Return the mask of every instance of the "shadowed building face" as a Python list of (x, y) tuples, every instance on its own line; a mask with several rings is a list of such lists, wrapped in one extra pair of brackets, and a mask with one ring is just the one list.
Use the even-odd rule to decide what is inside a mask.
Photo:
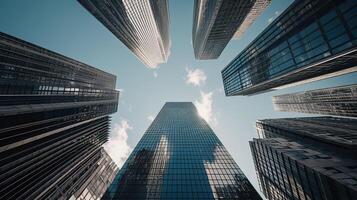
[(110, 74), (80, 62), (0, 32), (0, 115), (0, 199), (68, 199), (92, 174), (97, 168), (96, 163), (101, 160), (101, 145), (107, 141), (110, 121), (109, 114), (116, 112), (118, 103), (119, 92), (115, 90), (116, 77)]
[(271, 200), (290, 199), (307, 199), (330, 200), (340, 199), (347, 200), (354, 200), (357, 195), (357, 164), (356, 160), (357, 154), (357, 119), (330, 117), (306, 117), (304, 118), (291, 118), (259, 120), (256, 125), (260, 139), (255, 139), (250, 142), (251, 149), (261, 189), (266, 198)]
[(192, 41), (194, 50), (195, 58), (200, 60), (217, 59), (233, 36), (239, 38), (245, 31), (254, 21), (266, 7), (270, 4), (270, 0), (251, 0), (247, 1), (243, 0), (196, 0), (194, 4), (194, 15), (192, 33)]

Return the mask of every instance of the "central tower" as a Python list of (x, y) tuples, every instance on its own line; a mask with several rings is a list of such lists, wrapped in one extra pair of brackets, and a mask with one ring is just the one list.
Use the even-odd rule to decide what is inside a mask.
[(261, 199), (256, 191), (243, 173), (205, 120), (200, 117), (194, 105), (190, 102), (167, 102), (145, 133), (122, 168), (116, 176), (112, 184), (108, 189), (103, 199), (209, 199), (243, 199), (248, 200)]

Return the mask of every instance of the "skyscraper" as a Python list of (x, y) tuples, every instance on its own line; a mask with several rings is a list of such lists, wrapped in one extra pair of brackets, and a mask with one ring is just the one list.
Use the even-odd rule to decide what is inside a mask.
[(333, 200), (337, 199), (352, 200), (356, 198), (357, 194), (357, 120), (355, 119), (328, 117), (310, 117), (308, 118), (274, 119), (264, 120), (257, 121), (257, 130), (261, 139), (254, 139), (250, 144), (257, 173), (261, 189), (266, 197), (271, 200), (280, 199), (310, 199)]
[(250, 11), (247, 15), (244, 20), (235, 33), (234, 36), (234, 38), (239, 39), (250, 26), (255, 20), (256, 18), (260, 16), (260, 15), (271, 2), (271, 0), (255, 0), (255, 1)]
[(170, 102), (165, 104), (153, 122), (147, 130), (117, 175), (112, 184), (108, 189), (102, 199), (202, 199), (206, 200), (211, 199), (261, 199), (258, 194), (248, 180), (204, 119), (200, 118), (194, 105), (190, 102)]
[(192, 41), (196, 60), (197, 59), (217, 59), (233, 36), (237, 37), (241, 36), (250, 25), (270, 3), (270, 0), (254, 0), (250, 1), (234, 0), (196, 0), (194, 4), (194, 14), (192, 34)]
[(334, 115), (354, 117), (357, 117), (357, 84), (344, 86), (334, 87), (314, 90), (298, 93), (288, 94), (276, 96), (273, 97), (273, 102), (275, 110), (282, 111), (297, 112), (319, 114)]
[(100, 199), (105, 192), (108, 186), (110, 185), (114, 178), (118, 170), (117, 166), (111, 158), (106, 152), (103, 148), (102, 148), (100, 152), (101, 154), (101, 159), (96, 163), (96, 167), (95, 169), (90, 176), (90, 177), (85, 180), (85, 184), (84, 182), (81, 187), (70, 199), (82, 200), (95, 199)]
[(169, 32), (169, 21), (168, 0), (78, 0), (82, 5), (120, 40), (146, 65), (149, 67), (154, 68), (161, 63), (166, 63), (170, 53), (170, 48), (171, 44)]
[(222, 71), (222, 75), (226, 96), (242, 95), (250, 95), (267, 91), (285, 86), (295, 85), (357, 71), (357, 28), (356, 23), (357, 1), (353, 0), (303, 0), (299, 1), (295, 1), (252, 42), (227, 65)]
[(96, 163), (101, 159), (101, 145), (107, 141), (110, 121), (108, 114), (116, 112), (119, 92), (115, 90), (115, 76), (59, 54), (0, 32), (0, 60), (1, 64), (0, 83), (0, 177), (0, 199), (67, 199), (77, 190), (96, 167)]

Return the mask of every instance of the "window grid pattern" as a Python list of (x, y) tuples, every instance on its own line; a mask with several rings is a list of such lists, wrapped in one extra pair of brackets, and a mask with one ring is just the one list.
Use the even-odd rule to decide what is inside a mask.
[(344, 147), (352, 150), (349, 151), (353, 151), (353, 149), (357, 149), (357, 120), (352, 118), (324, 117), (305, 117), (301, 118), (291, 118), (271, 119), (259, 120), (257, 123), (258, 134), (263, 138), (272, 137), (278, 135), (283, 136), (290, 138), (294, 137), (295, 139), (302, 138), (312, 138), (319, 141), (333, 145)]
[(243, 22), (239, 27), (235, 33), (234, 36), (235, 40), (236, 39), (240, 38), (255, 20), (256, 18), (260, 16), (260, 15), (271, 2), (270, 0), (255, 0), (255, 2), (250, 11), (247, 15)]
[(78, 0), (84, 8), (85, 8), (105, 26), (120, 40), (148, 67), (155, 68), (158, 64), (166, 62), (170, 53), (171, 42), (169, 32), (169, 24), (168, 0), (103, 0)]
[(3, 172), (0, 177), (0, 194), (1, 199), (32, 199), (36, 198), (41, 199), (57, 199), (70, 197), (76, 190), (90, 175), (93, 170), (93, 165), (97, 162), (98, 158), (95, 153), (99, 150), (101, 145), (107, 140), (109, 128), (109, 117), (104, 117), (98, 119), (90, 120), (60, 129), (57, 129), (58, 133), (39, 138), (30, 142), (24, 143), (5, 151), (0, 151), (2, 165), (1, 169)]
[(213, 199), (261, 199), (258, 194), (209, 126), (198, 114), (193, 104), (184, 102), (180, 103), (166, 103), (158, 115), (143, 136), (105, 194), (103, 199)]
[(115, 91), (116, 77), (113, 75), (59, 54), (6, 34), (0, 32), (0, 133), (0, 172), (0, 199), (67, 199), (80, 188), (83, 183), (92, 175), (96, 168), (96, 164), (100, 158), (100, 146), (108, 140), (109, 126), (110, 119), (108, 115), (117, 111), (119, 93)]
[(288, 94), (276, 96), (273, 97), (273, 102), (275, 110), (279, 111), (292, 112), (297, 112), (319, 114), (335, 115), (342, 116), (357, 117), (357, 84), (353, 85), (344, 86), (314, 90), (298, 93)]
[(118, 168), (116, 164), (112, 161), (111, 157), (107, 154), (103, 148), (101, 150), (101, 159), (97, 162), (95, 171), (91, 174), (91, 178), (90, 176), (83, 185), (80, 190), (79, 189), (73, 197), (73, 199), (80, 200), (94, 200), (101, 199), (102, 195), (104, 194), (106, 190), (113, 180), (118, 170)]
[(94, 68), (87, 65), (34, 45), (0, 32), (0, 57), (1, 61), (0, 66), (0, 95), (0, 106), (29, 104), (83, 101), (108, 100), (117, 101), (120, 92), (114, 90), (115, 86), (115, 76)]
[(237, 31), (241, 34), (244, 32), (260, 13), (260, 12), (264, 10), (270, 2), (269, 0), (247, 1), (236, 1), (228, 0), (224, 1), (220, 0), (216, 1), (208, 1), (196, 0), (194, 7), (194, 19), (192, 33), (193, 46), (196, 59), (214, 59), (218, 58), (225, 47)]
[(260, 139), (255, 139), (249, 143), (250, 145), (258, 177), (260, 183), (260, 187), (266, 198), (273, 200), (306, 200), (310, 199), (323, 200), (343, 199), (350, 200), (354, 199), (357, 195), (356, 162), (352, 160), (341, 160), (311, 149), (304, 146), (298, 143), (277, 137), (278, 138)]
[[(226, 95), (247, 95), (261, 92), (281, 86), (317, 77), (335, 72), (355, 66), (356, 61), (357, 27), (355, 22), (357, 19), (357, 2), (352, 0), (338, 1), (336, 0), (322, 1), (303, 0), (305, 1), (296, 1), (272, 23), (244, 50), (222, 70), (222, 76)], [(338, 59), (343, 53), (347, 53), (350, 56)], [(321, 61), (326, 62), (323, 64), (311, 65)], [(337, 58), (332, 60), (329, 58)]]

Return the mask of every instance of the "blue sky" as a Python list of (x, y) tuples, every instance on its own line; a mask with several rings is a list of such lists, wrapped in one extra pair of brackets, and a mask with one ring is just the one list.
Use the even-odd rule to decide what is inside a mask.
[[(151, 122), (150, 118), (155, 117), (166, 101), (191, 101), (204, 108), (209, 123), (217, 135), (254, 186), (258, 189), (257, 181), (248, 142), (256, 135), (254, 124), (257, 119), (286, 117), (309, 116), (296, 113), (290, 113), (274, 112), (271, 97), (275, 95), (320, 88), (355, 83), (357, 79), (357, 74), (350, 74), (299, 86), (248, 97), (225, 97), (220, 71), (245, 47), (278, 15), (293, 1), (289, 0), (275, 0), (246, 32), (239, 40), (231, 40), (218, 60), (198, 61), (194, 59), (191, 37), (193, 4), (193, 0), (169, 0), (171, 24), (170, 32), (172, 44), (170, 56), (167, 63), (160, 65), (158, 69), (150, 69), (146, 67), (109, 31), (74, 0), (33, 0), (29, 1), (19, 0), (2, 0), (0, 4), (0, 30), (6, 33), (36, 44), (117, 75), (117, 88), (122, 90), (119, 102), (119, 110), (113, 117), (112, 145), (111, 149), (115, 154), (116, 159), (122, 162), (141, 137)], [(187, 78), (187, 74), (191, 75), (190, 83)], [(192, 83), (201, 79), (198, 85)]]

